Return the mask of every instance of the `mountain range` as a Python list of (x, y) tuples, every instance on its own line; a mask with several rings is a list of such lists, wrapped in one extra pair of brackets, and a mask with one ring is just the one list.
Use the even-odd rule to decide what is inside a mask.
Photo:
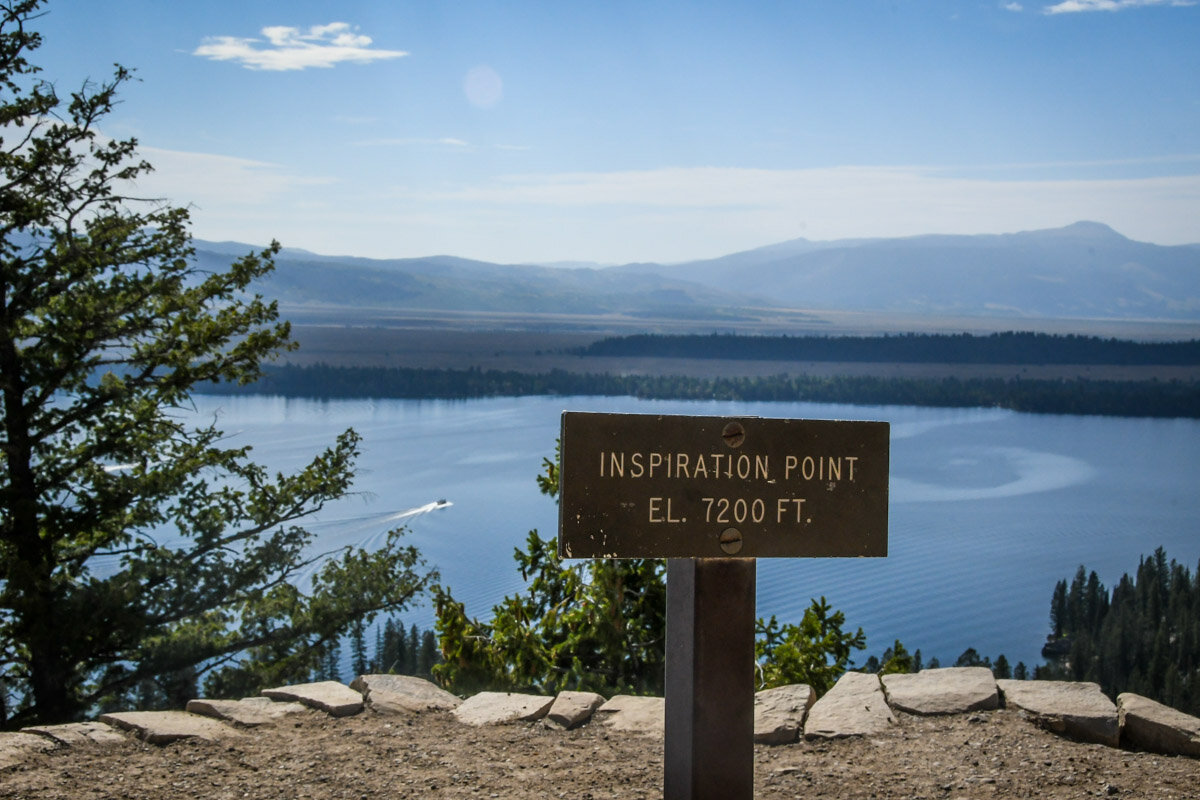
[[(318, 254), (285, 248), (276, 259), (277, 269), (254, 287), (286, 307), (360, 308), (471, 312), (506, 312), (719, 318), (768, 309), (863, 311), (1069, 319), (1200, 320), (1200, 245), (1164, 246), (1130, 240), (1102, 223), (1080, 222), (1062, 228), (995, 235), (945, 235), (826, 241), (797, 239), (712, 259), (673, 264), (639, 263), (605, 267), (498, 264), (447, 256), (382, 260)], [(253, 248), (245, 244), (195, 241), (199, 266), (215, 269)]]

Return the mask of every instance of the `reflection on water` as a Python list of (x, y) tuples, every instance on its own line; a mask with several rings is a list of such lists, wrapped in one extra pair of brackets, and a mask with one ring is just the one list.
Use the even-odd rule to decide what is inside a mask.
[(944, 482), (935, 484), (894, 476), (889, 483), (892, 502), (945, 502), (1017, 497), (1033, 493), (1059, 490), (1085, 483), (1093, 477), (1093, 469), (1084, 461), (1070, 456), (1015, 447), (982, 447), (969, 457), (947, 454), (944, 469), (938, 471)]
[[(797, 621), (811, 598), (823, 595), (867, 634), (869, 651), (878, 654), (896, 639), (946, 663), (970, 646), (991, 657), (1005, 652), (1011, 662), (1038, 663), (1053, 585), (1085, 562), (1109, 587), (1160, 544), (1174, 558), (1194, 566), (1200, 556), (1200, 424), (1196, 421), (1029, 415), (991, 409), (937, 409), (777, 403), (641, 401), (630, 398), (506, 398), (463, 402), (377, 401), (324, 402), (251, 397), (201, 397), (196, 403), (205, 419), (220, 410), (222, 427), (239, 431), (233, 442), (253, 444), (255, 458), (276, 469), (300, 467), (344, 429), (352, 426), (365, 437), (355, 495), (328, 506), (312, 526), (322, 552), (351, 543), (376, 544), (394, 524), (407, 525), (409, 537), (472, 615), (486, 619), (492, 604), (522, 587), (511, 557), (534, 527), (547, 539), (557, 531), (557, 508), (535, 485), (544, 458), (553, 454), (562, 410), (612, 412), (887, 420), (892, 431), (889, 554), (885, 559), (763, 559), (758, 567), (758, 613)], [(430, 627), (433, 613), (426, 606), (409, 614), (405, 621)]]

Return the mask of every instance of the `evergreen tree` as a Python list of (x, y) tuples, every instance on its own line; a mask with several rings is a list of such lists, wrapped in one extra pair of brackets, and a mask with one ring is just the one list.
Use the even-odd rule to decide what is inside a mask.
[(432, 677), (434, 668), (439, 662), (437, 639), (433, 631), (427, 630), (422, 634), (421, 645), (416, 674), (425, 677)]
[(405, 668), (404, 656), (406, 639), (403, 626), (393, 618), (389, 618), (380, 629), (380, 643), (377, 648), (376, 661), (378, 671), (382, 673), (401, 673)]
[(969, 667), (984, 666), (991, 667), (990, 660), (981, 657), (974, 647), (969, 647), (959, 656), (954, 665), (956, 667)]
[(1063, 636), (1067, 620), (1066, 606), (1067, 592), (1067, 584), (1065, 580), (1061, 580), (1056, 585), (1052, 597), (1050, 613), (1052, 636), (1056, 638)]
[(897, 673), (908, 673), (913, 672), (914, 660), (901, 641), (897, 639), (891, 648), (885, 649), (881, 665), (877, 671), (882, 675)]
[[(1191, 688), (1200, 684), (1200, 629), (1197, 624), (1200, 595), (1200, 567), (1195, 577), (1185, 566), (1167, 558), (1164, 549), (1158, 547), (1150, 557), (1142, 557), (1133, 576), (1125, 573), (1109, 595), (1096, 574), (1080, 566), (1065, 595), (1063, 637), (1049, 641), (1042, 652), (1049, 662), (1034, 669), (1034, 678), (1096, 681), (1110, 697), (1125, 691), (1136, 692), (1189, 713), (1200, 713), (1200, 695)], [(1056, 588), (1051, 600), (1052, 610), (1060, 604), (1064, 580)]]
[(203, 678), (217, 688), (307, 677), (325, 644), (356, 619), (404, 606), (425, 584), (416, 550), (401, 546), (398, 530), (374, 554), (349, 549), (320, 568), (306, 594), (292, 582), (318, 557), (306, 555), (311, 536), (298, 522), (351, 487), (359, 439), (352, 430), (295, 475), (273, 475), (248, 459), (249, 447), (231, 447), (213, 421), (192, 423), (190, 394), (199, 383), (255, 381), (264, 361), (291, 344), (275, 305), (248, 291), (249, 284), (272, 269), (277, 245), (234, 261), (225, 271), (207, 272), (194, 265), (187, 209), (135, 200), (126, 193), (151, 167), (137, 157), (135, 140), (109, 140), (97, 132), (131, 73), (120, 66), (106, 83), (87, 83), (64, 99), (27, 59), (42, 43), (33, 26), (42, 0), (16, 0), (0, 5), (0, 447), (0, 676), (9, 692), (7, 726), (81, 718), (93, 705), (137, 693), (149, 704), (176, 703)]
[(819, 696), (827, 692), (847, 669), (852, 666), (852, 651), (865, 649), (865, 635), (860, 627), (853, 635), (842, 631), (846, 616), (840, 611), (833, 611), (825, 598), (812, 600), (799, 625), (789, 624), (780, 626), (773, 615), (769, 621), (758, 620), (755, 653), (761, 665), (762, 687), (766, 688), (794, 683), (807, 683)]
[(418, 664), (420, 636), (417, 626), (414, 624), (410, 627), (405, 647), (404, 674), (413, 675), (417, 674), (418, 668)]
[(341, 681), (340, 670), (341, 647), (339, 639), (335, 638), (323, 644), (317, 665), (314, 671), (314, 680), (321, 681)]
[(351, 656), (351, 669), (355, 676), (366, 674), (368, 670), (367, 650), (365, 639), (365, 627), (361, 618), (352, 621), (350, 628)]
[(1012, 671), (1008, 660), (1004, 654), (1000, 654), (996, 659), (993, 665), (993, 673), (997, 679), (1008, 679), (1012, 677)]

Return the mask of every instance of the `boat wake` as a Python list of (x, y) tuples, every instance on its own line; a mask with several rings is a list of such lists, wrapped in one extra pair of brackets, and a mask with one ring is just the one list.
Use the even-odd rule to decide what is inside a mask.
[(397, 521), (421, 515), (437, 510), (447, 508), (453, 506), (453, 503), (444, 499), (440, 499), (433, 502), (384, 516), (379, 522), (384, 523)]

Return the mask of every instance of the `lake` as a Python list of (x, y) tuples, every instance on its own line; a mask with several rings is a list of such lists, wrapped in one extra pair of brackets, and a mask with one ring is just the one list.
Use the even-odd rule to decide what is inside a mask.
[[(1110, 588), (1158, 546), (1194, 571), (1200, 558), (1200, 421), (1038, 415), (996, 410), (779, 403), (644, 401), (631, 398), (535, 397), (456, 401), (365, 400), (328, 402), (285, 398), (200, 396), (195, 400), (200, 416), (220, 415), (219, 425), (238, 443), (253, 444), (255, 458), (273, 468), (288, 469), (302, 465), (348, 426), (364, 436), (355, 495), (328, 506), (310, 526), (324, 549), (348, 543), (371, 545), (400, 523), (471, 615), (487, 619), (492, 604), (523, 587), (511, 556), (532, 528), (553, 539), (557, 528), (557, 506), (538, 492), (535, 480), (544, 457), (552, 456), (563, 410), (634, 413), (879, 420), (891, 422), (889, 554), (885, 559), (762, 559), (758, 564), (757, 614), (798, 622), (811, 598), (822, 596), (846, 614), (848, 628), (863, 627), (869, 648), (855, 662), (882, 651), (896, 639), (949, 666), (968, 646), (993, 659), (1003, 652), (1011, 663), (1039, 664), (1053, 586), (1085, 563)], [(403, 615), (406, 623), (432, 627), (428, 603)]]

